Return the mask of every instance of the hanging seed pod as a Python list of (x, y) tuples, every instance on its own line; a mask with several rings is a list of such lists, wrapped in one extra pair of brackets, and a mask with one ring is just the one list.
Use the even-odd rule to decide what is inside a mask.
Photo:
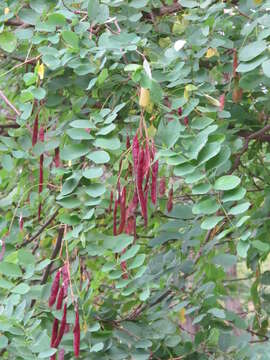
[[(158, 161), (156, 161), (152, 164), (151, 171), (152, 175), (151, 192), (151, 198), (152, 202), (155, 206), (156, 203), (157, 195), (157, 184), (158, 168), (159, 164)], [(152, 143), (151, 156), (152, 161), (154, 160), (156, 151), (155, 149), (154, 142)]]
[(232, 95), (232, 99), (234, 103), (238, 103), (242, 100), (243, 90), (237, 86), (237, 87), (234, 88)]
[(225, 94), (221, 94), (223, 95), (220, 95), (219, 99), (220, 107), (219, 105), (219, 110), (222, 111), (224, 110), (225, 102)]
[(60, 349), (58, 356), (58, 360), (64, 360), (64, 359), (65, 350), (64, 349)]
[(187, 128), (189, 124), (189, 118), (186, 116), (184, 119), (184, 124)]
[(57, 348), (59, 345), (61, 341), (64, 334), (65, 329), (66, 325), (67, 306), (67, 305), (65, 302), (63, 313), (62, 319), (61, 320), (59, 332), (55, 341), (53, 344), (53, 347)]
[[(41, 193), (43, 188), (43, 166), (44, 156), (42, 153), (40, 156), (40, 160), (39, 177), (39, 193)], [(39, 136), (39, 140), (42, 142), (44, 142), (44, 129), (42, 126), (40, 129)]]
[(151, 161), (149, 146), (148, 142), (146, 142), (144, 154), (144, 160), (143, 171), (143, 175), (147, 174), (149, 172)]
[(75, 324), (74, 326), (73, 333), (74, 340), (73, 343), (74, 351), (74, 355), (76, 358), (79, 357), (80, 351), (80, 332), (79, 315), (78, 306), (76, 306)]
[(167, 205), (167, 211), (170, 212), (172, 211), (173, 207), (173, 187), (171, 187), (169, 191), (169, 193)]
[(138, 137), (137, 132), (133, 140), (132, 147), (132, 155), (133, 159), (134, 169), (135, 175), (137, 171), (137, 170), (139, 155), (140, 148), (139, 146)]
[(148, 105), (150, 101), (150, 94), (149, 90), (142, 87), (141, 86), (140, 93), (139, 104), (142, 108), (146, 108)]
[(59, 289), (59, 287), (61, 271), (58, 271), (56, 274), (56, 275), (52, 284), (50, 297), (49, 300), (49, 305), (51, 308), (54, 304), (56, 300)]
[(64, 289), (64, 297), (66, 297), (68, 293), (68, 289), (70, 280), (69, 272), (66, 263), (62, 268), (62, 280), (63, 278), (62, 286)]
[(118, 231), (118, 234), (121, 234), (123, 231), (125, 226), (126, 216), (126, 187), (124, 187), (121, 194), (120, 205), (120, 223)]
[(58, 319), (54, 319), (53, 324), (52, 330), (51, 341), (51, 348), (56, 340), (58, 331), (58, 327), (59, 323)]
[(142, 148), (139, 154), (138, 168), (137, 171), (137, 191), (140, 204), (141, 208), (142, 215), (144, 219), (145, 228), (147, 226), (148, 218), (147, 212), (147, 208), (146, 199), (145, 199), (143, 190), (142, 186), (144, 174), (144, 152)]
[(131, 146), (130, 139), (129, 135), (127, 135), (126, 142), (126, 149), (129, 149)]
[(182, 116), (182, 109), (180, 106), (177, 111), (179, 116)]
[(160, 196), (164, 196), (164, 195), (166, 191), (166, 179), (167, 178), (163, 177), (160, 179), (159, 186), (159, 194)]
[(39, 113), (36, 114), (38, 115), (36, 115), (33, 127), (32, 140), (32, 146), (33, 146), (37, 143), (38, 135), (38, 127), (39, 123), (38, 125), (39, 119)]
[(128, 279), (127, 266), (126, 261), (122, 261), (120, 265), (123, 273), (122, 274), (122, 278), (124, 279)]
[(64, 296), (64, 288), (65, 287), (61, 286), (58, 296), (57, 300), (56, 309), (57, 310), (61, 310), (63, 302)]
[(56, 149), (55, 147), (55, 153), (54, 160), (55, 166), (56, 168), (60, 167), (60, 151), (58, 146)]
[(118, 203), (117, 198), (114, 203), (113, 219), (113, 235), (116, 236), (117, 234), (117, 209)]

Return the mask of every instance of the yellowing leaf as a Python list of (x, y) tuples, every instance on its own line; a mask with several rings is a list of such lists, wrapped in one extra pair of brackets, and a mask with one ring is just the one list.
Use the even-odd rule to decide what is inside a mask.
[(253, 2), (257, 5), (261, 4), (262, 2), (262, 0), (253, 0)]
[(157, 130), (152, 123), (148, 129), (148, 135), (153, 138), (154, 138), (155, 135)]
[(215, 106), (220, 107), (220, 103), (219, 100), (216, 99), (209, 95), (205, 94), (205, 96), (210, 103)]
[(44, 64), (43, 63), (39, 65), (38, 68), (38, 75), (41, 80), (45, 79), (44, 78)]
[(149, 101), (149, 102), (146, 108), (146, 112), (151, 114), (153, 110), (153, 107), (154, 105), (152, 101)]
[(189, 99), (189, 95), (188, 86), (185, 86), (184, 93), (184, 97), (187, 101)]
[(182, 308), (179, 312), (179, 319), (181, 324), (185, 324), (186, 322), (185, 312), (185, 308)]
[(7, 6), (4, 10), (4, 14), (6, 15), (9, 14), (10, 10)]
[(214, 56), (218, 56), (219, 54), (216, 48), (209, 48), (207, 51), (206, 55), (205, 56), (206, 58), (210, 58)]
[(141, 87), (140, 94), (139, 105), (144, 108), (146, 108), (148, 106), (150, 99), (150, 94), (149, 90)]

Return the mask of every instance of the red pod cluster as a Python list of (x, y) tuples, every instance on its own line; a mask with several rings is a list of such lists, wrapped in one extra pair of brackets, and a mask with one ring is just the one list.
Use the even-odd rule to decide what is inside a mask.
[[(60, 269), (58, 270), (52, 284), (50, 297), (49, 298), (49, 306), (52, 307), (56, 303), (56, 310), (61, 310), (63, 306), (64, 300), (67, 295), (68, 291), (69, 281), (69, 274), (68, 269), (66, 264)], [(67, 323), (66, 316), (67, 318), (67, 304), (65, 302), (61, 321), (59, 327), (59, 320), (55, 318), (53, 322), (52, 332), (51, 339), (51, 347), (58, 348), (63, 336), (66, 331)], [(56, 360), (56, 354), (51, 356), (50, 360)], [(62, 283), (60, 287), (60, 280), (62, 276)], [(60, 357), (60, 351), (59, 353), (59, 359)]]
[(76, 358), (79, 357), (80, 351), (80, 329), (79, 316), (78, 305), (76, 305), (75, 316), (75, 322), (73, 332), (73, 342), (74, 354)]
[(236, 49), (234, 49), (233, 56), (233, 78), (236, 78), (237, 77), (237, 73), (236, 70), (238, 66), (238, 62), (237, 53)]
[(19, 219), (19, 229), (21, 233), (23, 231), (24, 223), (23, 217), (21, 213)]
[(179, 116), (182, 116), (182, 109), (180, 106), (177, 111)]
[(189, 124), (189, 119), (187, 115), (185, 118), (184, 116), (184, 124), (187, 128)]
[(160, 179), (159, 186), (159, 194), (160, 196), (164, 196), (166, 191), (166, 179), (167, 178), (163, 177)]

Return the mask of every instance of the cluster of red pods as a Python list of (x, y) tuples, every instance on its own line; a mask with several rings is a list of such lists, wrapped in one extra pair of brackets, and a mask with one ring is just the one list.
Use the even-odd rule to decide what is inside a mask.
[[(60, 324), (58, 319), (54, 318), (51, 337), (51, 347), (58, 349), (58, 348), (65, 333), (69, 331), (69, 326), (67, 323), (67, 298), (70, 279), (69, 273), (67, 264), (58, 270), (55, 277), (51, 287), (51, 293), (49, 299), (49, 306), (52, 307), (56, 302), (56, 310), (63, 310), (62, 317)], [(76, 302), (75, 309), (75, 322), (73, 330), (73, 334), (74, 342), (73, 340), (74, 355), (76, 358), (79, 357), (80, 349), (80, 331), (79, 316), (78, 305)], [(58, 358), (59, 360), (64, 359), (64, 349), (59, 350)], [(49, 358), (52, 360), (56, 360), (56, 353)], [(62, 283), (60, 287), (60, 280), (62, 276)], [(62, 307), (64, 302), (64, 308)]]

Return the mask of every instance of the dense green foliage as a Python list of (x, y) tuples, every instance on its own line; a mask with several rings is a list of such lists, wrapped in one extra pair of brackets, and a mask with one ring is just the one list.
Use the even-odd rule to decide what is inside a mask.
[[(80, 321), (80, 359), (144, 360), (151, 359), (270, 359), (269, 330), (270, 271), (268, 264), (269, 244), (270, 168), (269, 142), (270, 82), (270, 1), (250, 0), (229, 1), (199, 0), (64, 0), (1, 0), (0, 5), (0, 231), (1, 242), (0, 283), (0, 350), (2, 359), (48, 359), (55, 354), (57, 359), (64, 348), (64, 359), (74, 359), (73, 331), (76, 311)], [(52, 283), (59, 268), (66, 282), (67, 329), (57, 349), (50, 344), (54, 319), (61, 320), (63, 312), (48, 304)], [(140, 191), (140, 165), (134, 166), (134, 140), (136, 133), (143, 156), (149, 179), (144, 178), (144, 196)], [(158, 187), (156, 205), (152, 201), (154, 165), (159, 160), (157, 183)], [(136, 190), (139, 194), (138, 204), (132, 211), (128, 208)]]

